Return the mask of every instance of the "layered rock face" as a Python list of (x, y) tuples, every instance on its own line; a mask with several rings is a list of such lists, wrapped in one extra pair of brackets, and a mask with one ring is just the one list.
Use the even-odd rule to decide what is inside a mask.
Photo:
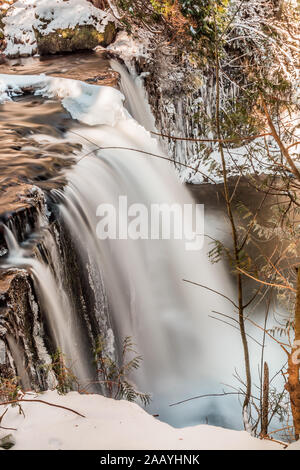
[[(97, 314), (98, 306), (87, 276), (83, 276), (84, 269), (70, 235), (61, 222), (55, 200), (51, 200), (51, 190), (62, 191), (66, 183), (63, 171), (75, 162), (75, 156), (82, 150), (78, 140), (64, 137), (74, 124), (69, 115), (57, 101), (46, 101), (39, 97), (26, 96), (1, 105), (0, 116), (0, 131), (2, 139), (2, 148), (0, 152), (0, 379), (17, 378), (23, 389), (46, 390), (56, 385), (56, 378), (51, 368), (52, 356), (57, 349), (49, 319), (37, 281), (30, 267), (30, 260), (37, 260), (50, 270), (53, 279), (57, 281), (60, 273), (64, 281), (63, 289), (71, 302), (71, 307), (78, 315), (73, 320), (83, 333), (90, 368), (94, 369), (92, 352), (98, 337), (106, 332), (105, 320)], [(105, 54), (99, 52), (84, 55), (76, 54), (40, 60), (36, 59), (12, 60), (0, 67), (0, 73), (21, 74), (39, 74), (46, 71), (52, 75), (81, 80), (92, 84), (117, 85), (118, 74), (110, 69)], [(14, 263), (13, 257), (9, 256), (6, 228), (11, 231), (24, 253), (22, 263)], [(52, 254), (56, 249), (56, 257)]]
[[(26, 269), (1, 269), (0, 271), (0, 378), (18, 377), (19, 382), (24, 389), (43, 389), (55, 384), (55, 377), (42, 366), (51, 361), (45, 346), (45, 331), (31, 276)], [(0, 200), (0, 259), (7, 254), (8, 248), (4, 236), (4, 226), (9, 227), (16, 236), (18, 242), (23, 242), (31, 231), (35, 228), (40, 211), (43, 210), (44, 200), (42, 192), (32, 185), (15, 182), (5, 190), (2, 189)]]
[(37, 389), (43, 389), (53, 386), (55, 379), (50, 377), (43, 366), (49, 362), (49, 356), (45, 347), (45, 332), (43, 324), (41, 320), (41, 313), (36, 298), (31, 278), (26, 270), (21, 270), (15, 269), (0, 274), (0, 310), (1, 314), (0, 333), (0, 377), (8, 378), (17, 377), (22, 388), (26, 390)]
[[(47, 192), (33, 185), (16, 183), (2, 193), (0, 208), (0, 379), (16, 379), (23, 390), (45, 390), (56, 386), (56, 378), (51, 366), (53, 357), (58, 351), (56, 332), (53, 328), (51, 316), (54, 312), (49, 309), (49, 302), (42, 288), (51, 291), (50, 295), (55, 297), (57, 289), (60, 297), (66, 295), (69, 301), (65, 308), (70, 308), (77, 314), (72, 319), (78, 326), (85, 340), (90, 369), (86, 376), (96, 381), (96, 371), (94, 371), (92, 352), (98, 337), (105, 332), (105, 321), (97, 315), (97, 307), (92, 288), (87, 277), (82, 275), (84, 269), (69, 233), (59, 219), (55, 202), (46, 201)], [(18, 246), (15, 253), (14, 241), (8, 239), (7, 228), (13, 236)], [(50, 276), (39, 279), (47, 271)], [(45, 283), (48, 279), (52, 282), (52, 286)], [(36, 263), (40, 266), (36, 272)], [(58, 315), (64, 315), (63, 310)], [(63, 336), (66, 331), (60, 331)]]

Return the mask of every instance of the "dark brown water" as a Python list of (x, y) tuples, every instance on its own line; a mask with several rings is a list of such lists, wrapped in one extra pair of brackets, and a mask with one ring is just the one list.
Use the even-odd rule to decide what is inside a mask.
[[(2, 212), (9, 209), (8, 205), (18, 199), (15, 193), (26, 185), (34, 184), (43, 189), (59, 187), (63, 184), (62, 169), (74, 164), (74, 156), (82, 150), (80, 145), (65, 139), (65, 132), (76, 124), (58, 101), (44, 99), (30, 95), (17, 98), (0, 106), (0, 134), (1, 138), (0, 155), (0, 211)], [(34, 57), (8, 60), (0, 66), (0, 73), (16, 75), (20, 74), (31, 75), (44, 73), (48, 75), (85, 81), (92, 84), (111, 85), (116, 85), (118, 74), (110, 69), (108, 59), (105, 53), (92, 53), (87, 52), (82, 53), (42, 58)]]
[(106, 85), (113, 86), (117, 84), (118, 78), (118, 74), (114, 71), (110, 69), (109, 62), (109, 58), (106, 52), (80, 52), (82, 53), (60, 55), (37, 58), (39, 57), (21, 58), (8, 60), (4, 63), (0, 65), (0, 73), (9, 74), (25, 74), (29, 75), (42, 74), (80, 80), (100, 85)]
[(61, 168), (72, 163), (72, 154), (79, 150), (78, 145), (72, 144), (64, 140), (64, 134), (71, 122), (69, 115), (58, 102), (48, 101), (30, 96), (18, 100), (14, 102), (7, 102), (0, 107), (0, 133), (1, 137), (0, 158), (0, 187), (6, 186), (13, 179), (28, 183), (39, 183), (40, 187), (50, 182), (54, 183), (59, 176)]

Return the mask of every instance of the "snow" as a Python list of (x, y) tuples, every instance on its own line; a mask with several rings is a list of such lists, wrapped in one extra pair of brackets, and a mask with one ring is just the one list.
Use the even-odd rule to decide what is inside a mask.
[(246, 431), (236, 431), (205, 425), (179, 429), (174, 428), (152, 416), (136, 404), (125, 401), (118, 401), (98, 395), (81, 395), (74, 391), (64, 396), (58, 395), (56, 391), (48, 391), (40, 395), (26, 394), (25, 399), (39, 399), (71, 408), (85, 416), (81, 417), (69, 411), (40, 403), (22, 402), (25, 417), (19, 413), (19, 408), (9, 406), (2, 425), (6, 427), (16, 428), (16, 431), (10, 431), (0, 430), (0, 439), (10, 433), (14, 436), (16, 443), (14, 450), (89, 450), (154, 449), (171, 450), (205, 449), (209, 450), (220, 449), (228, 449), (271, 450), (282, 449), (282, 446), (274, 442), (261, 440), (251, 437)]
[(288, 450), (300, 450), (300, 440), (297, 441), (293, 443), (294, 444), (289, 445)]
[(16, 75), (0, 74), (0, 103), (11, 100), (11, 97), (22, 94), (22, 90), (28, 88), (34, 91), (34, 95), (40, 95), (50, 98), (56, 98), (60, 99), (63, 106), (71, 115), (75, 119), (89, 125), (99, 125), (104, 124), (114, 126), (119, 120), (130, 119), (130, 116), (123, 106), (124, 97), (121, 92), (114, 88), (106, 86), (100, 86), (92, 85), (76, 80), (47, 76), (43, 74), (39, 75)]
[(4, 2), (0, 4), (0, 10), (5, 10), (9, 8), (11, 6), (12, 0), (9, 1), (9, 0), (5, 1), (2, 1)]
[(127, 66), (133, 65), (131, 63), (134, 58), (142, 58), (140, 57), (148, 58), (149, 56), (148, 49), (149, 51), (149, 39), (145, 33), (143, 38), (140, 35), (139, 39), (135, 38), (132, 34), (130, 37), (126, 31), (120, 31), (117, 36), (114, 42), (107, 47), (109, 51), (116, 54), (123, 59)]
[(49, 4), (49, 0), (19, 0), (10, 7), (3, 21), (5, 25), (4, 30), (4, 34), (7, 44), (4, 54), (8, 56), (23, 56), (35, 54), (37, 51), (34, 29), (45, 35), (51, 33), (58, 29), (74, 28), (78, 25), (93, 25), (101, 34), (109, 21), (113, 22), (114, 18), (111, 14), (94, 7), (91, 3), (86, 0), (52, 0)]
[[(231, 176), (237, 176), (241, 174), (266, 174), (271, 172), (273, 168), (272, 163), (269, 159), (264, 150), (264, 142), (263, 138), (258, 138), (255, 142), (231, 149), (225, 147), (223, 150), (227, 166), (227, 170)], [(197, 152), (188, 160), (187, 164), (191, 167), (195, 169), (187, 168), (180, 169), (180, 180), (194, 184), (201, 184), (205, 179), (205, 175), (216, 183), (221, 183), (223, 180), (221, 155), (217, 144), (213, 144), (209, 158), (201, 155), (201, 152)], [(267, 139), (270, 153), (275, 157), (278, 156), (278, 148), (272, 137)], [(199, 172), (194, 171), (198, 168)]]

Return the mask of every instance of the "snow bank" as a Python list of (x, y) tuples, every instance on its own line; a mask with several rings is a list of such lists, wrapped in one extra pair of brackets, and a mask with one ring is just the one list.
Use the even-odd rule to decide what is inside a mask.
[(135, 58), (141, 58), (139, 57), (149, 58), (149, 54), (148, 51), (150, 46), (149, 39), (144, 32), (144, 37), (141, 37), (141, 33), (139, 39), (133, 37), (133, 35), (129, 36), (126, 31), (120, 31), (117, 36), (114, 42), (107, 47), (109, 51), (116, 54), (123, 59), (126, 65), (130, 65), (132, 60)]
[[(11, 432), (16, 440), (16, 445), (12, 448), (18, 450), (24, 449), (45, 450), (103, 449), (107, 450), (120, 449), (171, 449), (175, 450), (190, 449), (253, 449), (264, 450), (281, 449), (281, 445), (268, 441), (263, 441), (252, 437), (244, 431), (234, 431), (207, 425), (201, 425), (188, 428), (176, 429), (151, 416), (136, 404), (125, 401), (117, 401), (98, 395), (81, 395), (76, 392), (72, 392), (65, 396), (60, 396), (54, 391), (48, 391), (38, 396), (37, 398), (53, 403), (72, 408), (85, 416), (85, 419), (69, 411), (38, 403), (21, 403), (26, 417), (20, 415), (18, 407), (8, 407), (2, 426), (16, 428), (17, 432), (0, 430), (0, 439)], [(25, 398), (30, 399), (37, 397), (27, 394)]]
[(113, 15), (94, 7), (91, 3), (86, 0), (50, 0), (19, 0), (11, 6), (3, 20), (4, 26), (4, 34), (7, 44), (4, 54), (8, 56), (29, 55), (36, 53), (37, 49), (36, 39), (34, 30), (38, 30), (41, 34), (46, 35), (60, 29), (74, 28), (78, 25), (89, 25), (94, 26), (99, 33), (103, 33), (109, 21), (114, 22)]
[(288, 446), (288, 450), (300, 450), (300, 440), (297, 441), (292, 444)]
[[(244, 145), (234, 148), (223, 148), (228, 173), (232, 176), (238, 176), (241, 174), (266, 174), (272, 172), (272, 166), (268, 154), (264, 151), (265, 145), (264, 138), (259, 138), (249, 145)], [(187, 162), (190, 168), (184, 168), (180, 169), (180, 178), (182, 182), (187, 182), (191, 184), (202, 184), (205, 180), (205, 175), (210, 178), (216, 183), (223, 183), (222, 163), (220, 151), (217, 144), (214, 144), (208, 159), (206, 154), (203, 155), (199, 152), (195, 153)], [(270, 154), (273, 155), (274, 159), (278, 156), (278, 148), (276, 143), (272, 137), (266, 139), (268, 144)], [(198, 168), (200, 172), (195, 171)]]
[(73, 118), (89, 125), (99, 125), (103, 124), (115, 126), (118, 121), (124, 119), (130, 119), (130, 115), (125, 109), (123, 105), (124, 97), (121, 92), (112, 87), (91, 85), (77, 80), (67, 79), (56, 77), (50, 77), (43, 74), (39, 75), (12, 75), (0, 74), (0, 103), (10, 100), (14, 96), (22, 94), (24, 89), (29, 89), (33, 91), (35, 95), (41, 95), (50, 98), (56, 98), (60, 99), (63, 106), (69, 112)]

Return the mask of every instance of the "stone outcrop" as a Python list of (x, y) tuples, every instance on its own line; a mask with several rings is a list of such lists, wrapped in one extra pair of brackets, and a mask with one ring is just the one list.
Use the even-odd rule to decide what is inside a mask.
[(45, 334), (40, 312), (30, 276), (26, 270), (16, 269), (0, 273), (0, 377), (18, 377), (19, 382), (24, 389), (44, 389), (53, 384), (53, 380), (42, 366), (49, 362), (49, 357), (44, 346)]
[(116, 32), (115, 23), (109, 22), (106, 26), (103, 33), (99, 32), (91, 25), (82, 25), (76, 26), (73, 30), (72, 28), (64, 29), (59, 29), (54, 32), (45, 35), (36, 29), (35, 32), (38, 53), (41, 55), (55, 54), (65, 52), (72, 52), (80, 50), (89, 50), (93, 49), (97, 46), (108, 46), (114, 39)]
[(21, 183), (16, 180), (11, 180), (1, 185), (0, 194), (0, 256), (6, 254), (6, 246), (1, 225), (4, 223), (11, 228), (12, 228), (19, 242), (24, 241), (29, 231), (33, 229), (37, 220), (39, 210), (40, 210), (44, 202), (42, 192), (36, 187), (25, 183)]
[(101, 1), (101, 8), (96, 7), (88, 0), (56, 0), (55, 5), (51, 5), (47, 0), (41, 0), (37, 2), (29, 2), (25, 0), (20, 0), (15, 4), (8, 4), (8, 8), (0, 10), (0, 46), (5, 56), (11, 58), (31, 56), (37, 54), (44, 55), (78, 51), (79, 50), (91, 50), (100, 45), (106, 47), (114, 40), (116, 33), (116, 22), (114, 17), (109, 11), (108, 5)]
[[(45, 389), (56, 381), (42, 365), (50, 361), (44, 342), (46, 334), (30, 273), (25, 269), (9, 269), (1, 268), (0, 273), (0, 377), (18, 377), (19, 382), (24, 389)], [(24, 241), (36, 225), (39, 213), (43, 210), (44, 200), (43, 193), (36, 187), (29, 184), (22, 184), (16, 181), (9, 181), (10, 186), (1, 188), (0, 199), (0, 257), (4, 257), (7, 253), (7, 248), (5, 240), (2, 222), (12, 230), (19, 242)]]

